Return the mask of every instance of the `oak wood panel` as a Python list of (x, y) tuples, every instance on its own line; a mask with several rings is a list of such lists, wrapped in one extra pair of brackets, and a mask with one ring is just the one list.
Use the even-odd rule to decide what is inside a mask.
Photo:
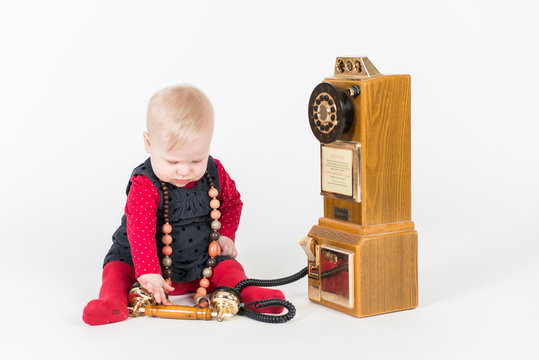
[(372, 225), (364, 226), (341, 220), (332, 219), (325, 217), (319, 219), (319, 225), (355, 234), (362, 235), (384, 234), (409, 230), (414, 230), (414, 223), (411, 221), (406, 221), (393, 223)]
[(366, 316), (413, 308), (417, 307), (417, 234), (414, 230), (406, 232), (372, 237), (366, 237), (359, 252), (360, 256), (359, 267), (355, 275), (360, 277), (359, 282), (360, 290), (360, 306), (359, 313)]
[[(358, 317), (362, 317), (415, 308), (418, 304), (417, 271), (417, 233), (414, 229), (410, 230), (365, 236), (323, 226), (315, 225), (307, 235), (315, 240), (318, 245), (325, 245), (351, 251), (355, 254), (354, 271), (353, 277), (354, 307), (350, 308), (328, 301), (323, 298), (319, 300), (310, 297), (310, 300), (349, 314)], [(317, 283), (309, 278), (310, 285)]]
[(333, 218), (334, 206), (350, 210), (350, 222), (362, 225), (370, 225), (411, 220), (410, 107), (410, 75), (392, 75), (377, 77), (357, 82), (332, 79), (326, 79), (339, 88), (344, 90), (356, 84), (360, 86), (361, 94), (353, 99), (355, 119), (353, 126), (348, 132), (342, 135), (341, 140), (353, 141), (361, 143), (361, 203), (329, 198), (324, 198), (324, 216)]

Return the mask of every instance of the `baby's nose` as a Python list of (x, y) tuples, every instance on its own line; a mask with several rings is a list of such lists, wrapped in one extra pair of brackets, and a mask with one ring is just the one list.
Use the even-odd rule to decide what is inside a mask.
[(182, 175), (186, 175), (188, 174), (190, 170), (189, 166), (179, 166), (177, 169), (177, 174)]

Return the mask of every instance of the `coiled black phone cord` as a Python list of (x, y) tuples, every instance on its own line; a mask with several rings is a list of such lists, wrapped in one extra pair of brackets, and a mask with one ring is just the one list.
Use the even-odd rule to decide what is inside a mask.
[[(280, 299), (267, 299), (244, 304), (239, 308), (238, 314), (246, 316), (255, 320), (270, 323), (283, 323), (292, 319), (296, 315), (296, 310), (293, 304), (286, 300)], [(307, 267), (294, 274), (283, 278), (267, 280), (257, 279), (245, 279), (237, 284), (234, 289), (240, 294), (242, 289), (248, 286), (273, 287), (287, 284), (298, 280), (304, 277), (308, 272), (308, 268)], [(246, 308), (246, 306), (250, 306), (251, 305), (258, 309), (273, 306), (282, 306), (288, 310), (286, 314), (274, 316), (276, 315), (261, 314)]]
[[(296, 310), (293, 304), (286, 300), (279, 299), (275, 298), (276, 299), (269, 299), (242, 304), (238, 312), (239, 315), (242, 315), (258, 321), (269, 323), (283, 323), (288, 321), (292, 319), (296, 314)], [(257, 309), (266, 307), (271, 306), (280, 306), (285, 307), (288, 311), (285, 315), (273, 315), (258, 313), (245, 307), (245, 306), (253, 305)]]
[(276, 279), (265, 280), (259, 279), (246, 279), (241, 281), (234, 287), (236, 291), (241, 292), (242, 289), (248, 286), (271, 287), (283, 285), (296, 281), (302, 278), (307, 275), (308, 269), (307, 267), (303, 268), (303, 269), (296, 273), (287, 277)]

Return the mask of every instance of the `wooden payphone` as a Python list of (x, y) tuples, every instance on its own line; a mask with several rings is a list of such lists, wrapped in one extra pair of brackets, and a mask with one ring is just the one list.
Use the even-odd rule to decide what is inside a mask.
[(300, 243), (308, 256), (308, 296), (311, 301), (360, 317), (414, 308), (418, 305), (417, 264), (417, 233), (411, 220), (410, 75), (382, 75), (366, 57), (354, 58), (339, 57), (336, 61), (334, 75), (315, 87), (310, 98), (308, 107), (309, 123), (314, 134), (321, 144), (321, 193), (324, 199), (324, 215)]

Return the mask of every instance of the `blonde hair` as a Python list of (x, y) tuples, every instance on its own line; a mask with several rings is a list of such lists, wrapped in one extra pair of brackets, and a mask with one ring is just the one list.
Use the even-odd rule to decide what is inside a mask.
[(149, 101), (147, 113), (147, 129), (149, 133), (158, 129), (164, 130), (168, 140), (168, 150), (171, 150), (180, 145), (187, 145), (197, 140), (202, 132), (207, 131), (213, 132), (213, 108), (208, 98), (201, 90), (189, 85), (176, 85), (161, 90), (155, 93)]

